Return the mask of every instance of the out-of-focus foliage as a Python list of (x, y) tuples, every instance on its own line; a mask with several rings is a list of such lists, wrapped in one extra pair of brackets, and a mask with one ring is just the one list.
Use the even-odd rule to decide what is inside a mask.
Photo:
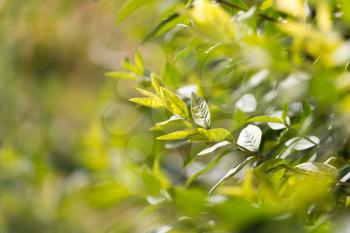
[[(130, 99), (153, 124), (150, 128), (157, 146), (153, 161), (143, 162), (140, 168), (147, 170), (156, 182), (155, 192), (145, 197), (149, 202), (152, 214), (161, 214), (157, 227), (152, 232), (328, 232), (348, 232), (350, 228), (345, 219), (349, 217), (350, 145), (350, 113), (349, 74), (350, 52), (350, 2), (339, 0), (320, 1), (294, 0), (255, 1), (233, 0), (195, 0), (191, 1), (174, 1), (145, 36), (139, 52), (135, 52), (135, 57), (123, 59), (124, 70), (108, 72), (107, 76), (119, 79), (133, 79), (139, 93)], [(162, 46), (166, 56), (158, 59), (165, 64), (160, 72), (147, 65), (147, 59), (142, 58), (142, 46), (155, 42)], [(121, 25), (139, 14), (135, 10), (148, 5), (144, 2), (129, 0), (120, 11), (117, 22)], [(153, 5), (166, 8), (164, 1), (152, 1)]]
[(101, 232), (115, 233), (218, 232), (344, 233), (349, 231), (349, 157), (350, 81), (349, 66), (350, 4), (348, 0), (216, 0), (172, 0), (162, 1), (118, 0), (78, 1), (60, 0), (40, 1), (0, 0), (0, 62), (0, 233)]
[[(0, 233), (36, 233), (121, 232), (143, 232), (152, 230), (157, 214), (148, 214), (145, 197), (160, 190), (148, 168), (139, 168), (140, 163), (151, 163), (156, 145), (151, 134), (146, 130), (151, 126), (150, 120), (140, 114), (126, 98), (131, 93), (136, 94), (129, 84), (105, 78), (103, 74), (109, 70), (120, 69), (119, 62), (123, 57), (132, 54), (146, 32), (152, 29), (150, 23), (162, 14), (147, 13), (156, 6), (145, 8), (144, 18), (135, 16), (133, 22), (124, 24), (115, 29), (115, 17), (124, 2), (118, 1), (81, 1), (59, 0), (41, 1), (1, 0), (0, 5), (0, 142)], [(150, 55), (164, 56), (159, 47), (150, 44), (144, 47), (143, 56)], [(151, 58), (147, 64), (157, 70), (157, 60)]]

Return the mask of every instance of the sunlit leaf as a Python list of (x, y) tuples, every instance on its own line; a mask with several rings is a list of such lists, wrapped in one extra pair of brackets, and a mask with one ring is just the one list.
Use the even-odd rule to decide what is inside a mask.
[(251, 87), (255, 87), (262, 83), (268, 76), (270, 72), (268, 71), (270, 70), (264, 69), (255, 74), (249, 79), (248, 84)]
[(198, 96), (194, 93), (192, 93), (191, 98), (191, 111), (193, 119), (198, 125), (204, 128), (209, 128), (210, 126), (210, 112), (208, 106), (206, 102), (202, 97)]
[(182, 117), (178, 115), (173, 115), (167, 120), (160, 122), (156, 123), (152, 129), (153, 130), (163, 130), (168, 127), (176, 125), (181, 123), (181, 125), (189, 128), (193, 125), (188, 121), (187, 121)]
[(289, 139), (289, 140), (285, 142), (285, 145), (290, 147), (295, 150), (300, 151), (308, 149), (314, 147), (318, 145), (320, 141), (316, 136), (311, 136), (307, 138), (305, 138), (297, 137)]
[(144, 73), (144, 63), (141, 53), (137, 50), (134, 55), (134, 61), (135, 65), (138, 69), (139, 73), (142, 74)]
[(315, 162), (305, 162), (294, 167), (304, 172), (311, 174), (330, 177), (335, 178), (338, 173), (337, 169), (334, 167), (323, 163)]
[[(281, 119), (282, 122), (268, 122), (268, 126), (272, 129), (275, 130), (279, 130), (287, 128), (287, 126), (283, 120), (283, 113), (282, 111), (278, 111), (276, 112), (275, 112), (271, 114), (270, 113), (270, 117), (274, 118), (278, 118)], [(290, 120), (288, 116), (286, 116), (286, 122), (289, 123), (290, 123)]]
[(157, 74), (153, 73), (151, 73), (151, 83), (153, 88), (156, 92), (158, 96), (161, 96), (161, 90), (160, 92), (161, 84), (161, 83)]
[(111, 78), (122, 79), (136, 80), (138, 79), (134, 74), (127, 72), (117, 71), (113, 71), (111, 72), (106, 72), (105, 74), (106, 76)]
[(122, 7), (120, 11), (116, 21), (117, 23), (121, 23), (122, 21), (136, 10), (142, 6), (143, 5), (148, 3), (152, 3), (150, 2), (154, 0), (147, 1), (141, 0), (128, 0)]
[(252, 123), (256, 122), (263, 123), (271, 122), (274, 123), (278, 123), (283, 124), (283, 120), (281, 118), (268, 116), (255, 116), (257, 117), (253, 117), (247, 120), (247, 123)]
[(140, 88), (136, 88), (137, 92), (138, 91), (145, 96), (151, 98), (159, 99), (161, 102), (160, 98), (156, 95), (146, 90)]
[(249, 125), (241, 131), (237, 141), (237, 144), (250, 151), (255, 152), (259, 150), (259, 148), (262, 136), (262, 132), (259, 127), (258, 127), (254, 125)]
[(272, 0), (264, 0), (260, 7), (263, 11), (264, 10), (271, 8), (273, 6), (273, 2), (275, 1)]
[(192, 93), (196, 93), (198, 92), (198, 88), (197, 85), (194, 84), (190, 84), (190, 85), (183, 86), (176, 91), (181, 97), (187, 98), (191, 98)]
[(159, 140), (175, 140), (186, 139), (198, 133), (196, 129), (187, 129), (189, 130), (178, 131), (171, 133), (158, 137), (156, 138)]
[(346, 174), (342, 177), (341, 176), (340, 182), (344, 183), (345, 182), (349, 182), (350, 178), (350, 172), (349, 172)]
[(141, 105), (152, 108), (158, 108), (163, 107), (163, 102), (158, 98), (150, 98), (146, 97), (148, 98), (132, 98), (128, 100), (135, 103)]
[(243, 112), (252, 112), (256, 109), (257, 105), (257, 102), (255, 96), (251, 94), (245, 94), (237, 101), (235, 106), (241, 110)]
[(161, 187), (165, 189), (169, 187), (170, 183), (167, 177), (163, 171), (161, 170), (160, 163), (160, 153), (155, 159), (155, 160), (153, 164), (153, 173), (156, 178), (157, 178), (160, 183)]
[(169, 111), (173, 113), (181, 116), (185, 118), (189, 118), (187, 117), (189, 116), (186, 104), (181, 100), (182, 99), (172, 92), (162, 87), (160, 89), (162, 98), (165, 106)]
[(191, 139), (195, 141), (197, 140), (202, 141), (212, 142), (223, 141), (228, 138), (231, 137), (231, 133), (227, 130), (222, 128), (218, 128), (212, 129), (207, 130), (202, 128), (198, 128), (197, 131), (198, 131), (198, 135), (195, 135), (197, 136)]
[(229, 141), (224, 141), (217, 143), (214, 145), (199, 152), (197, 155), (200, 155), (198, 156), (209, 154), (217, 150), (218, 149), (231, 144)]
[(215, 4), (208, 0), (194, 0), (194, 6), (190, 13), (196, 27), (202, 32), (215, 39), (227, 42), (233, 40), (235, 35), (235, 29), (231, 21), (230, 15), (226, 12), (217, 4)]

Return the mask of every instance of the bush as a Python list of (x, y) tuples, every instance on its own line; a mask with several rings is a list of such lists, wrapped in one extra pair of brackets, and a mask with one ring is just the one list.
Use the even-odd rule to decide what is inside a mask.
[[(163, 71), (159, 74), (147, 68), (140, 52), (136, 52), (133, 59), (126, 58), (122, 63), (125, 70), (109, 72), (107, 76), (120, 79), (131, 79), (137, 82), (138, 95), (130, 99), (140, 111), (154, 123), (152, 129), (156, 144), (152, 159), (142, 166), (150, 175), (149, 183), (154, 187), (143, 195), (152, 206), (151, 210), (161, 215), (157, 232), (347, 232), (346, 221), (350, 200), (349, 187), (350, 171), (349, 163), (350, 143), (348, 122), (350, 117), (350, 75), (349, 71), (350, 51), (349, 33), (350, 29), (350, 2), (345, 0), (309, 1), (267, 0), (263, 1), (219, 0), (212, 2), (205, 0), (197, 0), (185, 2), (176, 2), (170, 6), (161, 1), (151, 2), (161, 9), (168, 8), (159, 21), (145, 38), (142, 43), (155, 42), (162, 46), (166, 54)], [(143, 4), (152, 4), (147, 1), (128, 0), (121, 10), (117, 22), (121, 22)], [(179, 158), (179, 153), (183, 162), (180, 167), (172, 158)]]

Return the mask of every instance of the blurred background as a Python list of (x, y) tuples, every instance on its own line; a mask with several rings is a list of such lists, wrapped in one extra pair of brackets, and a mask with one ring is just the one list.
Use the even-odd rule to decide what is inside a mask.
[[(0, 97), (0, 233), (83, 232), (146, 232), (156, 217), (151, 215), (143, 216), (145, 201), (135, 197), (146, 189), (141, 182), (140, 170), (134, 165), (144, 161), (153, 153), (153, 136), (146, 133), (150, 125), (146, 119), (142, 119), (142, 114), (127, 101), (135, 82), (117, 82), (104, 76), (105, 71), (118, 69), (122, 59), (133, 54), (147, 31), (152, 27), (151, 23), (157, 15), (150, 5), (139, 11), (141, 18), (136, 15), (131, 22), (124, 23), (117, 27), (115, 23), (116, 16), (123, 2), (119, 0), (78, 1), (62, 0), (38, 1), (0, 0)], [(149, 43), (140, 48), (147, 64), (156, 71), (160, 69), (159, 57), (164, 56), (161, 48), (154, 44)]]

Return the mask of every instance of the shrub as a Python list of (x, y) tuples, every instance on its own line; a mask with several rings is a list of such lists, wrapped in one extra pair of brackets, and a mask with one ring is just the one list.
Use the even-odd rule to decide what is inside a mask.
[[(344, 220), (347, 216), (350, 200), (349, 187), (349, 158), (350, 146), (348, 122), (350, 115), (350, 75), (349, 71), (350, 45), (348, 40), (350, 29), (350, 2), (345, 0), (313, 1), (267, 0), (263, 1), (219, 0), (212, 2), (205, 0), (196, 0), (185, 2), (176, 2), (169, 8), (142, 42), (155, 41), (163, 47), (167, 57), (162, 73), (157, 74), (145, 66), (141, 53), (137, 51), (133, 59), (126, 58), (122, 63), (125, 70), (110, 72), (106, 75), (114, 78), (136, 80), (139, 95), (129, 100), (155, 123), (151, 129), (159, 146), (154, 151), (154, 157), (146, 166), (156, 184), (155, 191), (145, 195), (153, 210), (162, 214), (157, 232), (343, 232), (347, 229)], [(128, 0), (121, 10), (117, 22), (121, 22), (146, 1)], [(183, 166), (179, 168), (166, 157), (179, 152), (183, 159)], [(160, 1), (154, 4), (164, 7), (164, 2)]]

